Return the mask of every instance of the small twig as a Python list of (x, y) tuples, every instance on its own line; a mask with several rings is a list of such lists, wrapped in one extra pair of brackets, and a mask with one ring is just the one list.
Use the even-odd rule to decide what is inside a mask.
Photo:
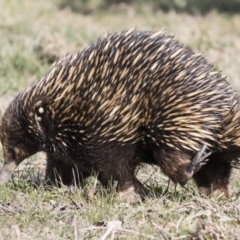
[(78, 230), (82, 232), (83, 231), (97, 230), (104, 230), (107, 228), (105, 227), (96, 227), (92, 226), (94, 227), (84, 228)]
[(159, 231), (162, 236), (165, 240), (169, 240), (168, 239), (165, 234), (164, 234), (162, 230), (156, 223), (152, 222), (152, 223)]
[(115, 238), (116, 229), (113, 229), (111, 236), (111, 240), (114, 240)]
[[(150, 235), (145, 234), (138, 232), (130, 230), (124, 229), (113, 229), (117, 232), (123, 232), (135, 234), (145, 237), (146, 237), (150, 239), (157, 239), (157, 238)], [(109, 228), (106, 227), (91, 227), (87, 228), (79, 229), (79, 231), (83, 231), (98, 230), (104, 230)]]
[(113, 225), (112, 226), (108, 228), (104, 235), (102, 236), (100, 240), (105, 240), (108, 236), (108, 235), (112, 234), (110, 233), (113, 232), (114, 229), (119, 230), (115, 228), (117, 227)]

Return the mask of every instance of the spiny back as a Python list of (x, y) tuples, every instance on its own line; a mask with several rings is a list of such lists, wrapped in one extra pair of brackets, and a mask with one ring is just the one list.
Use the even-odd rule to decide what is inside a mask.
[[(123, 32), (108, 34), (73, 56), (68, 56), (56, 62), (45, 76), (40, 81), (35, 83), (20, 95), (27, 113), (32, 111), (33, 101), (46, 101), (54, 123), (55, 139), (62, 139), (70, 136), (77, 138), (72, 133), (79, 134), (83, 142), (95, 144), (118, 141), (124, 143), (138, 141), (144, 137), (148, 137), (157, 145), (166, 145), (172, 148), (182, 148), (190, 150), (197, 150), (206, 141), (210, 146), (218, 143), (217, 135), (221, 129), (223, 117), (230, 108), (229, 103), (233, 97), (234, 92), (226, 79), (221, 77), (205, 59), (184, 47), (171, 37), (163, 33), (143, 31), (144, 32), (124, 31)], [(143, 134), (139, 134), (139, 129), (144, 129)]]

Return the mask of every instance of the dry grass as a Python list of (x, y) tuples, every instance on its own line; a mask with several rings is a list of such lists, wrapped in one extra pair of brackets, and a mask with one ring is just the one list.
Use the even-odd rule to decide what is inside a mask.
[[(44, 161), (42, 155), (38, 155), (29, 160), (30, 164), (21, 164), (19, 170), (14, 176), (14, 181), (5, 186), (0, 186), (0, 239), (171, 239), (240, 239), (239, 223), (240, 202), (239, 198), (240, 190), (239, 172), (234, 173), (230, 185), (231, 199), (218, 198), (216, 195), (211, 198), (206, 198), (199, 195), (194, 184), (190, 183), (187, 191), (177, 186), (176, 192), (173, 185), (167, 194), (162, 194), (167, 186), (167, 179), (159, 170), (147, 166), (139, 172), (139, 176), (156, 195), (135, 206), (130, 206), (124, 203), (113, 201), (113, 195), (102, 189), (96, 182), (96, 178), (91, 178), (84, 189), (69, 188), (54, 189), (50, 191), (45, 190), (41, 187), (36, 187), (28, 180), (41, 174), (44, 169)], [(148, 6), (142, 6), (138, 9), (124, 5), (117, 6), (105, 11), (94, 9), (92, 15), (83, 15), (74, 12), (69, 8), (59, 9), (60, 1), (2, 0), (0, 4), (1, 11), (0, 22), (0, 114), (18, 91), (43, 75), (55, 58), (76, 51), (106, 32), (132, 28), (136, 26), (138, 30), (145, 29), (166, 29), (183, 43), (198, 52), (205, 52), (206, 58), (226, 75), (236, 89), (240, 91), (240, 54), (240, 44), (239, 40), (240, 30), (240, 15), (228, 16), (212, 12), (204, 16), (193, 16), (171, 12), (167, 14), (158, 11), (153, 13)], [(89, 192), (93, 187), (97, 187), (95, 192), (89, 200)]]

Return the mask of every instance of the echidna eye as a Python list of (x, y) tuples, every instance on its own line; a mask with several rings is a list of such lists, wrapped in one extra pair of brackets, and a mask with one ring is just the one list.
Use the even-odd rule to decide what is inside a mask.
[(44, 108), (43, 107), (39, 107), (38, 109), (38, 113), (41, 114), (45, 113), (44, 112)]

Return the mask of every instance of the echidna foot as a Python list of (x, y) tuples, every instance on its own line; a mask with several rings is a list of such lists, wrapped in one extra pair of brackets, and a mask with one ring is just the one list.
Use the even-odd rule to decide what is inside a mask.
[(136, 182), (127, 188), (121, 191), (121, 189), (117, 194), (116, 199), (122, 201), (126, 202), (130, 204), (134, 204), (139, 203), (142, 199), (148, 195), (149, 191), (145, 188), (144, 187), (139, 181), (136, 181)]
[(191, 179), (193, 175), (197, 172), (206, 164), (209, 159), (208, 158), (211, 154), (211, 152), (206, 152), (207, 148), (207, 146), (205, 143), (202, 147), (192, 160), (190, 164), (187, 166), (186, 171), (187, 179), (179, 184), (183, 187), (184, 187), (189, 179)]
[(200, 170), (202, 166), (206, 164), (208, 160), (207, 158), (211, 155), (211, 152), (205, 152), (207, 148), (207, 146), (205, 143), (200, 150), (195, 156), (187, 168), (187, 171), (190, 175), (191, 173), (191, 176)]
[(215, 190), (213, 186), (209, 186), (211, 187), (200, 187), (199, 190), (200, 194), (202, 194), (206, 196), (214, 195), (220, 197), (224, 197), (228, 198), (229, 196), (229, 195), (227, 187), (222, 186), (221, 188), (216, 189)]

